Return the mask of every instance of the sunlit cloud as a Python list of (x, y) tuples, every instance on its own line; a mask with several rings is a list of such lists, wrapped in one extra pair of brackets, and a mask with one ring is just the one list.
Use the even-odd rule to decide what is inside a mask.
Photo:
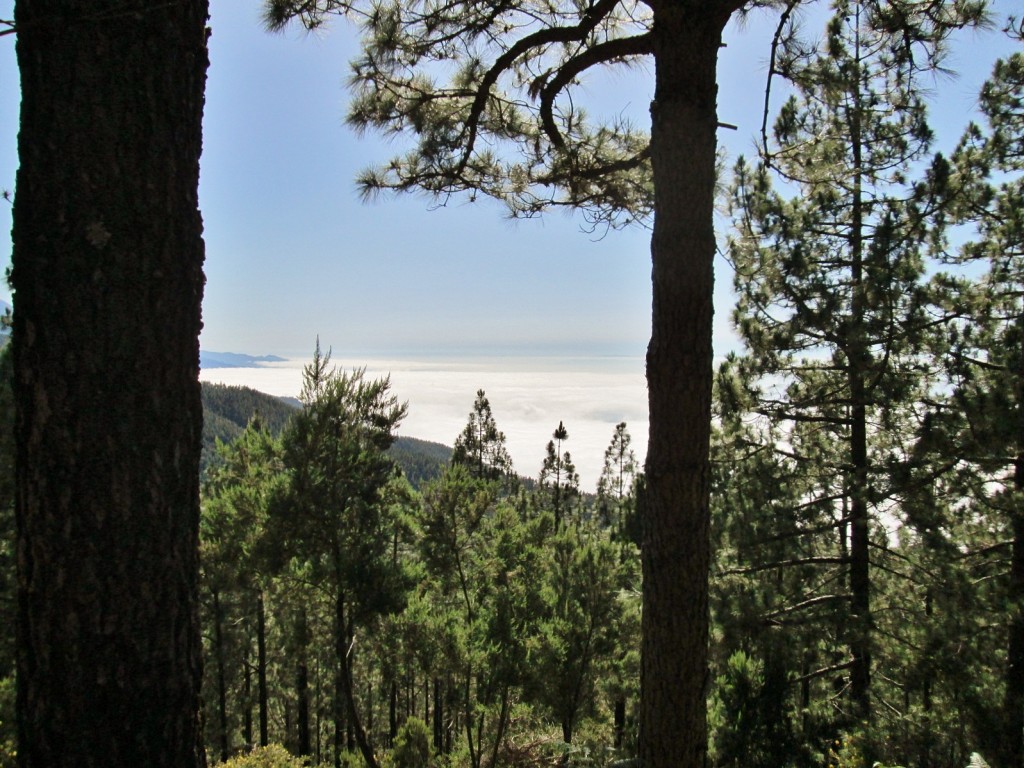
[[(564, 449), (570, 451), (585, 491), (593, 491), (601, 472), (604, 451), (610, 441), (616, 424), (626, 420), (638, 459), (644, 460), (647, 442), (646, 393), (642, 359), (627, 357), (577, 357), (470, 358), (440, 361), (404, 359), (378, 360), (333, 358), (338, 368), (366, 367), (368, 375), (375, 378), (390, 374), (393, 392), (410, 406), (399, 434), (451, 445), (466, 423), (477, 389), (485, 390), (499, 427), (504, 432), (517, 473), (535, 478), (539, 473), (549, 439), (561, 420), (570, 433)], [(300, 391), (303, 360), (291, 360), (285, 363), (249, 368), (212, 369), (201, 373), (201, 380), (250, 387), (275, 396), (296, 397)]]

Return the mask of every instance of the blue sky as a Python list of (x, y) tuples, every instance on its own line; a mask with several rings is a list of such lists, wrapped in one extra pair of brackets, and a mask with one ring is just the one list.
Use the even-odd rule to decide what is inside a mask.
[[(386, 197), (369, 205), (360, 202), (353, 179), (358, 171), (403, 149), (372, 136), (357, 137), (345, 126), (347, 61), (356, 53), (352, 33), (339, 21), (331, 31), (313, 37), (297, 29), (271, 36), (260, 27), (258, 0), (212, 0), (212, 32), (200, 198), (206, 226), (207, 278), (202, 346), (211, 350), (308, 357), (317, 334), (338, 352), (374, 355), (469, 355), (481, 353), (643, 354), (649, 330), (649, 233), (641, 227), (596, 238), (581, 231), (581, 220), (558, 213), (536, 220), (509, 223), (501, 206), (485, 200), (472, 205), (460, 200), (436, 210), (424, 196)], [(732, 156), (750, 150), (759, 125), (770, 16), (755, 15), (742, 30), (730, 28), (720, 67), (720, 119), (740, 127), (719, 134)], [(952, 147), (997, 52), (1010, 50), (1010, 43), (994, 32), (961, 34), (948, 65), (962, 74), (936, 82), (938, 149)], [(18, 89), (13, 36), (0, 37), (0, 188), (14, 187)], [(641, 69), (587, 85), (597, 113), (626, 113), (644, 121), (650, 96), (651, 72)], [(716, 348), (728, 349), (729, 276), (721, 263), (718, 274)], [(0, 202), (0, 231), (10, 232), (10, 205)], [(0, 264), (9, 262), (10, 238), (0, 239)], [(0, 18), (12, 18), (12, 0), (0, 0)], [(999, 19), (1016, 3), (997, 3)]]

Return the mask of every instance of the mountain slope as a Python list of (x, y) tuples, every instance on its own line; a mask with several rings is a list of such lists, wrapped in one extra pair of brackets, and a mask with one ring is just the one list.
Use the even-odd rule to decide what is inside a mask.
[[(296, 411), (296, 400), (278, 398), (247, 387), (205, 383), (201, 384), (204, 412), (202, 469), (203, 473), (214, 458), (216, 441), (230, 442), (244, 430), (252, 416), (257, 413), (274, 435), (279, 435)], [(452, 451), (450, 447), (437, 443), (399, 435), (389, 452), (415, 489), (439, 476), (450, 459)]]

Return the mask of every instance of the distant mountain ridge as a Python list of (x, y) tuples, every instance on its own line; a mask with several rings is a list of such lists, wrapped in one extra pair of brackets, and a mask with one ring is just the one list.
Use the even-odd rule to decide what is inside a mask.
[(287, 359), (273, 355), (254, 356), (245, 354), (226, 352), (217, 352), (200, 350), (200, 367), (207, 370), (219, 368), (243, 368), (258, 367), (263, 363), (287, 362)]
[[(280, 398), (243, 386), (233, 386), (202, 382), (202, 395), (204, 418), (201, 468), (203, 473), (215, 457), (216, 441), (228, 443), (243, 431), (254, 414), (258, 414), (272, 434), (279, 435), (300, 406), (294, 398)], [(453, 449), (443, 444), (399, 435), (389, 452), (413, 487), (418, 488), (440, 475), (450, 460)]]

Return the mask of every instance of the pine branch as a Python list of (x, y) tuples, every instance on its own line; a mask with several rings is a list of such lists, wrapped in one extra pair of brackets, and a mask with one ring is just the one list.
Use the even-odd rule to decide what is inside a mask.
[(820, 556), (794, 559), (784, 561), (780, 561), (743, 568), (735, 568), (719, 572), (718, 576), (745, 575), (778, 568), (798, 567), (804, 565), (843, 565), (849, 563), (849, 557)]
[(768, 146), (767, 126), (770, 112), (771, 81), (776, 74), (784, 74), (776, 68), (778, 49), (782, 39), (782, 35), (794, 10), (800, 4), (801, 0), (789, 0), (786, 7), (780, 16), (779, 22), (773, 35), (770, 50), (768, 72), (765, 87), (764, 102), (761, 127), (762, 149), (765, 160), (769, 167), (772, 167)]
[(851, 668), (854, 664), (853, 659), (845, 662), (828, 666), (795, 678), (788, 679), (788, 683), (792, 685), (800, 684), (821, 677), (836, 673)]
[(648, 32), (642, 35), (613, 39), (585, 49), (582, 53), (570, 59), (559, 68), (553, 78), (548, 79), (550, 72), (536, 78), (530, 87), (529, 94), (535, 98), (540, 95), (540, 115), (542, 124), (549, 139), (556, 148), (565, 149), (565, 142), (553, 119), (553, 107), (555, 98), (572, 80), (589, 68), (615, 60), (653, 53), (653, 32)]
[(840, 601), (851, 601), (851, 595), (847, 594), (828, 594), (809, 599), (791, 606), (770, 613), (765, 616), (765, 621), (771, 621), (777, 618), (809, 608), (826, 603)]
[(465, 123), (465, 146), (459, 164), (452, 175), (459, 178), (467, 166), (474, 150), (480, 122), (491, 90), (498, 80), (520, 57), (533, 50), (544, 46), (559, 43), (563, 44), (582, 41), (618, 6), (619, 0), (599, 0), (585, 14), (577, 26), (565, 28), (561, 27), (541, 29), (520, 39), (498, 58), (484, 76), (479, 86)]

